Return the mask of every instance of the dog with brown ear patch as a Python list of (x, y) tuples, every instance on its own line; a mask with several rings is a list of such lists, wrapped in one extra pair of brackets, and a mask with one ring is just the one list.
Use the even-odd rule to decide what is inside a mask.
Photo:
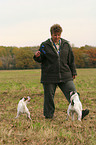
[(17, 116), (14, 118), (18, 118), (20, 114), (24, 113), (28, 115), (27, 116), (31, 121), (30, 113), (27, 107), (27, 105), (30, 101), (32, 99), (28, 96), (29, 97), (24, 97), (19, 101), (17, 109)]

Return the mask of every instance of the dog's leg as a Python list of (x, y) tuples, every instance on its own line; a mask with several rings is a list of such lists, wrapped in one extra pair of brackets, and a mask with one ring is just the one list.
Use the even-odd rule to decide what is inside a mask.
[(71, 115), (72, 117), (72, 121), (74, 121), (74, 112), (72, 110)]
[(27, 107), (26, 107), (25, 111), (26, 110), (27, 117), (31, 120), (30, 113)]
[(78, 114), (78, 120), (81, 121), (82, 116), (82, 112), (80, 110), (80, 114)]
[(29, 114), (28, 117), (31, 121), (32, 120)]
[(81, 117), (79, 116), (78, 115), (78, 120), (81, 121)]
[(17, 119), (19, 117), (20, 113), (18, 112), (17, 111), (17, 116), (14, 118)]
[(68, 120), (68, 116), (69, 117), (67, 113), (67, 117), (66, 120)]
[(82, 115), (82, 111), (80, 110), (79, 109), (77, 113), (78, 115), (78, 120), (81, 121)]
[(68, 120), (70, 113), (69, 107), (67, 111), (67, 116), (66, 120)]
[(32, 120), (30, 116), (30, 112), (27, 113), (27, 119), (28, 117), (31, 121)]

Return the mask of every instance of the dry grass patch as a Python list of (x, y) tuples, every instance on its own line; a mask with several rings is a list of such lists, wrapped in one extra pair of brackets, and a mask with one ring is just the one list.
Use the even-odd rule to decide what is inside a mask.
[[(72, 122), (71, 117), (67, 122), (66, 119), (67, 113), (68, 103), (66, 99), (63, 95), (59, 88), (56, 90), (55, 99), (55, 105), (56, 109), (55, 110), (54, 119), (50, 120), (49, 119), (45, 119), (43, 115), (43, 88), (41, 84), (40, 83), (40, 70), (14, 71), (1, 71), (0, 80), (0, 144), (3, 145), (3, 144), (10, 145), (10, 144), (15, 145), (51, 145), (84, 145), (88, 144), (91, 145), (95, 145), (96, 143), (96, 109), (96, 69), (78, 69), (78, 76), (74, 82), (79, 93), (81, 94), (80, 99), (83, 105), (83, 109), (87, 108), (91, 111), (89, 115), (85, 117), (83, 121), (77, 121), (77, 116), (75, 116), (75, 121)], [(30, 110), (32, 121), (28, 120), (27, 121), (26, 115), (22, 115), (17, 119), (15, 119), (16, 114), (17, 112), (16, 108), (20, 98), (21, 98), (28, 95), (31, 97), (31, 101), (28, 105), (29, 110)]]

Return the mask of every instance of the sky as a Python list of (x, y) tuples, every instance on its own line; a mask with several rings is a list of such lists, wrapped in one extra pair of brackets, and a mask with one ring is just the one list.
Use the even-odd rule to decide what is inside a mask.
[(61, 37), (69, 41), (71, 45), (73, 45), (76, 47), (81, 47), (86, 45), (95, 46), (96, 46), (96, 0), (0, 0), (0, 46), (14, 46), (18, 47), (33, 46), (37, 46), (41, 44), (41, 43), (49, 38), (51, 38), (50, 31), (50, 27), (54, 24), (60, 24), (63, 30)]

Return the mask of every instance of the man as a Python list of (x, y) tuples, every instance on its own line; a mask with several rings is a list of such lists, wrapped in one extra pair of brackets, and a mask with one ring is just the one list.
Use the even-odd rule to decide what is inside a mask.
[[(61, 89), (68, 101), (69, 103), (70, 101), (70, 92), (72, 91), (76, 91), (75, 84), (74, 86), (73, 80), (76, 76), (77, 75), (74, 61), (74, 57), (71, 46), (69, 45), (68, 41), (62, 38), (61, 37), (62, 29), (60, 25), (58, 24), (54, 24), (50, 29), (51, 35), (51, 39), (49, 39), (43, 42), (40, 47), (39, 51), (36, 52), (34, 56), (34, 60), (41, 63), (41, 83), (43, 83), (44, 91), (44, 114), (45, 118), (53, 118), (54, 113), (55, 109), (54, 100), (54, 96), (56, 89), (57, 85)], [(82, 118), (90, 112), (87, 111), (85, 110), (81, 113), (85, 114), (82, 117)]]

